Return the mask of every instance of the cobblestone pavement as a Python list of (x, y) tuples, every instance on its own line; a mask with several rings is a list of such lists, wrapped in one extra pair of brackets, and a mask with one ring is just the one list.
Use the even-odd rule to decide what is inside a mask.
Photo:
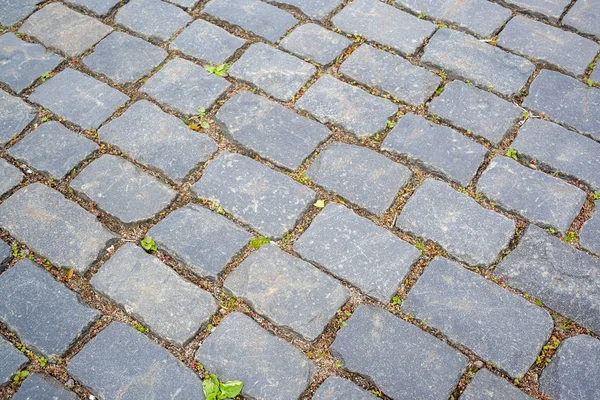
[(202, 383), (208, 371), (223, 381), (242, 380), (245, 399), (600, 400), (600, 0), (0, 0), (0, 399), (205, 399)]

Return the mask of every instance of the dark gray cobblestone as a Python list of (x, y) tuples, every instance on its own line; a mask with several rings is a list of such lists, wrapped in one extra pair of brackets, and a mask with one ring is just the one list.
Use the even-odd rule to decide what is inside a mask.
[(352, 44), (352, 41), (345, 37), (336, 33), (330, 31), (316, 24), (305, 24), (297, 28), (282, 40), (280, 46), (304, 59), (309, 59), (320, 64), (330, 64), (347, 48)]
[(591, 35), (597, 38), (600, 38), (600, 27), (597, 20), (600, 18), (600, 3), (594, 0), (578, 0), (570, 9), (569, 11), (563, 19), (563, 23), (574, 28), (578, 31)]
[(23, 179), (24, 177), (20, 170), (9, 163), (5, 159), (0, 159), (0, 197), (16, 187)]
[(324, 381), (314, 395), (313, 400), (376, 400), (377, 398), (368, 392), (357, 386), (349, 380), (333, 376)]
[(595, 201), (595, 210), (591, 218), (582, 226), (580, 236), (580, 242), (583, 247), (592, 252), (600, 256), (600, 211), (598, 211), (600, 208), (600, 201)]
[(521, 10), (546, 18), (553, 20), (557, 20), (566, 9), (571, 1), (569, 0), (501, 0), (502, 2)]
[(62, 0), (68, 3), (77, 6), (90, 11), (99, 15), (105, 15), (107, 14), (120, 3), (120, 0)]
[(302, 11), (306, 15), (313, 19), (321, 20), (328, 16), (335, 8), (342, 4), (343, 0), (271, 0), (275, 3), (285, 4), (296, 7)]
[(132, 0), (124, 6), (120, 8), (115, 18), (115, 23), (119, 24), (132, 31), (144, 36), (162, 41), (166, 41), (174, 35), (177, 31), (185, 26), (192, 19), (189, 15), (179, 8), (171, 4), (158, 0)]
[(11, 248), (9, 245), (2, 241), (0, 241), (0, 267), (5, 265), (11, 258), (12, 254)]
[(22, 100), (20, 98), (12, 96), (0, 89), (0, 146), (4, 146), (8, 142), (23, 131), (35, 118), (37, 114), (34, 108), (30, 106)]
[(23, 383), (18, 391), (13, 398), (13, 400), (32, 400), (36, 399), (41, 400), (45, 399), (50, 400), (77, 400), (77, 396), (65, 388), (65, 386), (55, 379), (51, 377), (36, 373), (28, 377)]
[(501, 378), (493, 374), (486, 369), (480, 369), (475, 375), (473, 379), (459, 399), (462, 400), (532, 400), (533, 398), (520, 391)]
[(34, 11), (37, 4), (41, 3), (43, 0), (0, 0), (0, 25), (9, 26), (14, 25)]
[(24, 355), (1, 335), (0, 336), (0, 388), (9, 382), (13, 375), (21, 369), (30, 360)]

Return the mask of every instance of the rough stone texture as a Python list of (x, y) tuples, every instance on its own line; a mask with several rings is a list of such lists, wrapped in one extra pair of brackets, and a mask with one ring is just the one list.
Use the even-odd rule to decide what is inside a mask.
[(137, 161), (165, 175), (177, 183), (181, 183), (190, 171), (209, 159), (212, 154), (217, 151), (217, 145), (210, 137), (190, 130), (182, 121), (175, 117), (162, 111), (159, 107), (145, 100), (141, 100), (132, 105), (122, 116), (111, 121), (99, 130), (100, 139), (110, 143), (132, 157)]
[(506, 52), (479, 40), (467, 34), (458, 31), (447, 29), (439, 29), (430, 40), (420, 61), (422, 65), (429, 66), (445, 70), (449, 77), (472, 81), (474, 84), (504, 96), (508, 97), (516, 95), (526, 83), (535, 70), (535, 66), (527, 59)]
[(298, 22), (292, 15), (274, 6), (270, 5), (258, 0), (210, 0), (204, 8), (203, 12), (226, 22), (232, 25), (236, 25), (259, 36), (272, 42), (276, 42), (290, 29)]
[(332, 23), (338, 28), (347, 33), (360, 35), (369, 40), (388, 46), (406, 56), (412, 56), (421, 48), (425, 40), (431, 36), (437, 27), (431, 22), (419, 19), (394, 7), (377, 0), (355, 0), (332, 18)]
[(387, 92), (401, 101), (416, 106), (424, 104), (439, 86), (442, 81), (436, 74), (414, 65), (403, 58), (372, 47), (367, 44), (363, 44), (346, 59), (340, 67), (339, 72), (356, 81), (370, 87)]
[(22, 181), (24, 177), (20, 170), (5, 160), (0, 157), (0, 197), (7, 193), (18, 185)]
[(185, 26), (191, 19), (189, 15), (178, 7), (160, 0), (132, 0), (120, 9), (116, 15), (114, 22), (143, 36), (162, 41), (167, 41), (179, 30)]
[(0, 205), (0, 227), (6, 230), (17, 240), (26, 244), (39, 255), (46, 258), (55, 265), (83, 273), (89, 268), (90, 264), (94, 262), (110, 243), (116, 240), (117, 236), (100, 224), (94, 216), (73, 202), (67, 200), (58, 192), (47, 187), (40, 183), (34, 183), (21, 189)]
[(485, 209), (479, 205), (476, 201), (464, 194), (457, 192), (447, 184), (428, 178), (423, 183), (409, 199), (398, 218), (396, 224), (398, 228), (438, 244), (452, 255), (461, 260), (471, 265), (489, 265), (494, 262), (501, 251), (507, 247), (515, 232), (515, 222), (493, 211)]
[(534, 362), (553, 330), (553, 320), (548, 312), (524, 299), (447, 259), (436, 257), (426, 269), (402, 304), (402, 310), (418, 319), (425, 320), (428, 326), (439, 330), (451, 340), (467, 347), (480, 357), (492, 363), (513, 377), (520, 378), (525, 374)]
[(19, 29), (19, 33), (23, 33), (35, 38), (47, 47), (57, 49), (71, 57), (75, 57), (80, 55), (98, 42), (112, 31), (112, 28), (91, 17), (78, 13), (59, 3), (52, 3), (47, 5), (27, 19)]
[(594, 82), (599, 83), (600, 83), (600, 68), (595, 68), (591, 74), (590, 77)]
[(280, 238), (293, 228), (301, 217), (312, 205), (317, 196), (315, 192), (288, 177), (269, 168), (247, 157), (224, 151), (218, 157), (208, 164), (200, 181), (192, 187), (193, 192), (202, 198), (218, 203), (228, 212), (264, 235), (274, 239)]
[(258, 400), (279, 399), (297, 399), (309, 385), (316, 370), (315, 365), (305, 357), (303, 353), (285, 341), (271, 335), (246, 315), (234, 311), (224, 318), (213, 333), (203, 342), (196, 355), (196, 360), (204, 365), (206, 369), (217, 375), (221, 381), (238, 380), (244, 382), (242, 396)]
[(405, 186), (413, 175), (408, 168), (364, 147), (339, 143), (332, 143), (315, 159), (305, 174), (316, 184), (336, 193), (348, 200), (379, 216), (383, 215), (392, 204), (401, 188)]
[(581, 229), (580, 236), (580, 243), (583, 247), (592, 252), (600, 256), (600, 212), (598, 211), (600, 208), (600, 201), (595, 201), (595, 209), (594, 213), (590, 219), (584, 223)]
[(339, 126), (360, 138), (371, 136), (385, 128), (387, 119), (397, 112), (397, 107), (390, 101), (370, 94), (358, 88), (338, 80), (329, 75), (324, 75), (315, 82), (297, 102), (295, 107), (312, 115), (322, 123), (331, 123)]
[(120, 0), (62, 0), (69, 4), (71, 4), (93, 12), (94, 13), (103, 16), (107, 14), (120, 3)]
[(532, 400), (533, 398), (520, 391), (506, 381), (485, 369), (481, 369), (475, 374), (474, 378), (460, 397), (459, 400)]
[(510, 253), (495, 269), (494, 274), (505, 281), (509, 285), (525, 292), (543, 301), (545, 305), (588, 328), (596, 333), (600, 333), (600, 261), (584, 252), (576, 250), (556, 237), (548, 234), (541, 228), (530, 225), (526, 231), (517, 248)]
[(578, 0), (571, 8), (567, 14), (562, 20), (563, 24), (569, 25), (581, 32), (595, 36), (596, 38), (600, 38), (600, 28), (598, 21), (600, 18), (600, 3), (594, 0)]
[(438, 116), (451, 124), (471, 132), (474, 135), (482, 137), (494, 145), (499, 144), (512, 130), (515, 123), (523, 116), (523, 110), (517, 106), (493, 94), (469, 85), (460, 81), (452, 81), (445, 86), (442, 94), (432, 100), (429, 106), (429, 112)]
[(177, 193), (154, 177), (148, 174), (124, 159), (113, 155), (104, 155), (90, 164), (71, 182), (70, 187), (91, 201), (96, 203), (98, 208), (106, 212), (126, 224), (140, 223), (154, 217), (174, 200)]
[(296, 7), (309, 17), (316, 20), (323, 20), (329, 15), (341, 4), (343, 0), (275, 0), (277, 3), (289, 5)]
[(67, 369), (70, 374), (100, 399), (137, 399), (146, 398), (150, 395), (155, 399), (204, 399), (201, 382), (197, 375), (165, 349), (154, 343), (135, 329), (123, 323), (113, 322), (89, 342), (85, 346), (68, 364)]
[(180, 276), (157, 258), (131, 243), (127, 243), (110, 258), (91, 279), (90, 284), (99, 292), (113, 301), (163, 339), (179, 346), (184, 346), (205, 325), (217, 310), (216, 302), (210, 294)]
[(600, 382), (598, 378), (600, 371), (600, 341), (584, 334), (566, 339), (562, 342), (550, 363), (544, 370), (540, 379), (540, 392), (545, 393), (557, 400), (592, 400), (600, 398)]
[(378, 398), (348, 380), (334, 376), (332, 376), (324, 381), (315, 393), (312, 400), (375, 400)]
[(579, 77), (583, 76), (589, 64), (595, 57), (600, 49), (599, 45), (574, 33), (570, 32), (521, 16), (517, 16), (510, 20), (498, 37), (498, 45), (515, 53), (534, 59), (538, 62), (552, 66)]
[(390, 232), (366, 219), (357, 215), (342, 205), (331, 203), (316, 217), (310, 226), (294, 244), (294, 250), (307, 260), (321, 266), (334, 275), (356, 286), (364, 293), (385, 303), (389, 302), (419, 256), (419, 251)]
[(312, 65), (284, 52), (263, 43), (257, 43), (252, 45), (228, 71), (231, 76), (254, 85), (268, 94), (283, 101), (290, 101), (294, 96), (312, 77), (317, 69)]
[(22, 384), (18, 391), (12, 398), (12, 400), (77, 400), (78, 398), (74, 393), (66, 389), (59, 381), (52, 377), (44, 375), (38, 373), (34, 373), (27, 378)]
[(64, 70), (41, 85), (29, 96), (29, 100), (39, 104), (69, 121), (85, 129), (96, 129), (114, 113), (118, 107), (128, 101), (129, 97), (104, 83), (78, 71), (69, 68)]
[(430, 171), (464, 186), (468, 186), (482, 163), (487, 152), (485, 147), (465, 137), (453, 129), (433, 123), (420, 116), (410, 113), (401, 118), (394, 129), (390, 132), (382, 144), (381, 149), (405, 157), (410, 161), (418, 164)]
[(49, 52), (42, 45), (25, 42), (19, 39), (11, 32), (0, 36), (0, 59), (2, 62), (0, 65), (0, 82), (4, 83), (17, 93), (22, 91), (42, 75), (54, 69), (62, 60), (62, 58)]
[(168, 2), (179, 5), (189, 10), (196, 6), (199, 2), (201, 0), (171, 0)]
[(9, 155), (36, 170), (46, 177), (61, 180), (76, 167), (98, 149), (98, 145), (85, 137), (71, 131), (58, 122), (50, 121), (43, 124), (22, 139), (9, 149)]
[(555, 20), (559, 18), (571, 1), (569, 0), (500, 0), (504, 3), (532, 13), (536, 15)]
[(50, 273), (28, 259), (24, 259), (0, 275), (0, 291), (3, 295), (0, 299), (0, 321), (7, 325), (9, 329), (17, 335), (23, 344), (37, 353), (42, 355), (49, 359), (61, 357), (90, 326), (100, 316), (100, 312), (83, 304), (76, 294), (54, 279)]
[(341, 35), (326, 29), (316, 24), (309, 23), (298, 27), (283, 39), (280, 44), (280, 47), (293, 53), (304, 59), (309, 59), (323, 65), (330, 64), (352, 44), (351, 40)]
[(221, 107), (216, 115), (216, 120), (225, 135), (234, 141), (254, 151), (262, 157), (286, 169), (295, 170), (315, 151), (317, 147), (332, 134), (326, 127), (308, 118), (304, 117), (277, 103), (246, 91), (237, 94)]
[(30, 360), (24, 355), (1, 335), (0, 336), (0, 388), (10, 381), (13, 375), (22, 368)]
[(367, 377), (382, 389), (383, 393), (395, 399), (447, 399), (454, 390), (467, 365), (467, 357), (427, 333), (384, 310), (373, 306), (360, 305), (348, 321), (346, 327), (342, 327), (330, 349), (332, 355), (340, 358), (346, 369)]
[(0, 267), (5, 265), (11, 258), (11, 247), (3, 241), (0, 241)]
[(13, 138), (18, 135), (36, 118), (37, 114), (34, 108), (30, 106), (22, 100), (20, 98), (12, 96), (0, 89), (0, 146), (3, 146)]
[(0, 0), (0, 25), (11, 26), (18, 22), (35, 10), (37, 4), (43, 0)]
[(575, 129), (596, 139), (600, 140), (600, 103), (600, 89), (592, 87), (575, 79), (554, 71), (544, 69), (532, 83), (528, 95), (523, 102), (523, 106), (536, 112), (543, 113), (556, 122)]
[(228, 59), (241, 47), (245, 44), (245, 40), (239, 38), (231, 34), (222, 28), (203, 20), (196, 20), (185, 29), (170, 45), (170, 49), (178, 50), (186, 55), (218, 65), (223, 63)]

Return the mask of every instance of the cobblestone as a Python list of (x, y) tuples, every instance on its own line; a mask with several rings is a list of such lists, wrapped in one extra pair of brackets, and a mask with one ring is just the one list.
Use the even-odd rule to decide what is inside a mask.
[(277, 3), (285, 4), (293, 6), (299, 8), (301, 11), (312, 19), (323, 20), (341, 4), (343, 0), (277, 0)]
[(0, 388), (9, 382), (13, 375), (26, 365), (29, 360), (26, 357), (1, 335), (0, 336)]
[(517, 9), (524, 10), (533, 14), (553, 20), (557, 20), (568, 6), (571, 0), (549, 0), (551, 1), (543, 0), (501, 0), (505, 3), (511, 6), (515, 6)]
[(115, 22), (140, 35), (161, 41), (167, 41), (179, 30), (185, 26), (191, 19), (189, 15), (178, 7), (160, 0), (132, 0), (120, 9), (115, 17)]
[(595, 210), (593, 215), (589, 220), (585, 222), (581, 229), (580, 238), (580, 242), (583, 247), (592, 252), (600, 256), (600, 212), (598, 211), (600, 208), (600, 201), (595, 201)]
[(36, 118), (37, 114), (34, 108), (30, 106), (19, 98), (12, 96), (1, 90), (0, 91), (0, 146), (3, 146), (17, 135), (21, 134), (24, 129)]
[(496, 376), (487, 370), (483, 369), (477, 372), (469, 385), (459, 399), (462, 400), (532, 400), (533, 398), (525, 394), (517, 389), (501, 378)]
[(120, 0), (64, 0), (66, 3), (74, 5), (102, 16), (106, 15), (120, 3)]
[(2, 267), (11, 260), (11, 247), (3, 241), (0, 241), (0, 267)]
[(304, 59), (308, 59), (323, 65), (332, 63), (340, 54), (352, 44), (352, 41), (345, 37), (336, 33), (330, 31), (316, 24), (306, 24), (298, 27), (283, 39), (280, 44), (282, 48), (291, 52)]
[(600, 27), (597, 22), (600, 17), (600, 3), (593, 0), (579, 0), (571, 7), (569, 11), (563, 19), (563, 23), (572, 27), (579, 31), (593, 36), (600, 39)]
[(36, 7), (42, 0), (19, 0), (18, 3), (13, 0), (0, 0), (0, 25), (9, 26), (14, 25), (34, 11)]
[(342, 400), (346, 399), (357, 400), (374, 400), (378, 398), (357, 386), (350, 381), (345, 379), (333, 376), (324, 381), (314, 395), (313, 400)]
[(4, 195), (16, 187), (22, 181), (24, 177), (20, 170), (9, 163), (5, 159), (0, 159), (0, 196)]
[(52, 377), (36, 373), (34, 373), (26, 379), (12, 399), (17, 400), (45, 399), (52, 400), (57, 399), (64, 400), (77, 400), (77, 396), (72, 392), (68, 390), (58, 381)]

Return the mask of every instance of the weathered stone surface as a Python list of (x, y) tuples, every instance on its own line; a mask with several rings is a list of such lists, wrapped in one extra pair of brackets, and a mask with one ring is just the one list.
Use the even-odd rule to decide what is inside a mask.
[(18, 350), (9, 342), (4, 337), (0, 335), (0, 388), (10, 381), (13, 375), (23, 367), (29, 360), (29, 359)]
[(47, 187), (40, 183), (34, 183), (21, 189), (0, 205), (0, 227), (6, 230), (17, 240), (24, 243), (41, 256), (47, 258), (55, 265), (69, 269), (73, 268), (77, 272), (81, 273), (85, 272), (111, 242), (115, 241), (117, 236), (100, 224), (94, 216), (73, 202), (67, 200), (58, 192)]
[(463, 186), (468, 186), (482, 163), (487, 152), (485, 147), (465, 137), (453, 129), (433, 123), (420, 116), (410, 113), (401, 118), (394, 129), (390, 132), (382, 144), (381, 149), (405, 157), (409, 160), (436, 174), (451, 180)]
[(292, 15), (274, 6), (270, 5), (258, 0), (210, 0), (204, 8), (203, 12), (226, 22), (232, 25), (236, 25), (242, 28), (266, 39), (272, 42), (276, 42), (290, 29), (298, 22)]
[(71, 57), (75, 57), (80, 55), (98, 42), (112, 31), (112, 28), (91, 17), (81, 14), (72, 10), (60, 3), (52, 3), (47, 5), (35, 13), (22, 24), (18, 32), (26, 34), (37, 39), (47, 47), (57, 49)]
[(191, 19), (189, 15), (178, 7), (160, 0), (132, 0), (120, 9), (116, 15), (114, 22), (141, 35), (162, 41), (167, 41), (179, 30), (185, 26)]
[(341, 4), (343, 0), (274, 0), (278, 3), (289, 5), (299, 8), (302, 12), (308, 16), (313, 19), (319, 20), (323, 20)]
[(99, 292), (113, 301), (163, 339), (179, 346), (185, 345), (210, 319), (217, 310), (216, 302), (210, 294), (180, 276), (157, 258), (131, 243), (127, 243), (110, 258), (91, 279), (90, 284)]
[(231, 34), (222, 28), (203, 20), (196, 20), (191, 24), (170, 44), (170, 48), (176, 50), (180, 51), (184, 54), (198, 59), (207, 61), (218, 65), (225, 62), (229, 58), (241, 47), (244, 45), (245, 41)]
[(401, 188), (405, 186), (413, 175), (408, 168), (364, 147), (339, 143), (331, 143), (314, 161), (305, 174), (317, 184), (337, 194), (379, 216), (383, 215), (392, 204)]
[(436, 74), (414, 65), (403, 58), (372, 47), (367, 44), (363, 44), (349, 56), (340, 67), (339, 72), (360, 83), (389, 93), (401, 101), (413, 105), (420, 105), (425, 103), (438, 87), (442, 81)]
[(356, 286), (364, 293), (385, 303), (389, 302), (419, 256), (419, 251), (390, 232), (366, 219), (357, 215), (342, 205), (331, 203), (318, 215), (307, 230), (294, 244), (294, 250), (307, 260), (321, 266), (334, 275)]
[(596, 139), (600, 140), (600, 103), (600, 90), (589, 86), (575, 79), (554, 71), (544, 69), (532, 83), (528, 95), (523, 102), (523, 106), (536, 112), (543, 113), (556, 122), (575, 129)]
[(0, 299), (0, 320), (10, 328), (27, 347), (49, 359), (61, 357), (100, 315), (100, 312), (83, 304), (76, 294), (54, 279), (52, 275), (28, 259), (24, 259), (0, 275), (0, 291), (3, 295)]
[(579, 335), (567, 339), (562, 342), (550, 363), (544, 370), (540, 379), (540, 392), (550, 395), (554, 400), (591, 400), (598, 399), (600, 395), (600, 382), (597, 377), (600, 372), (600, 341), (588, 335)]
[(548, 312), (524, 299), (447, 259), (437, 256), (425, 270), (402, 304), (402, 310), (421, 320), (425, 320), (427, 325), (442, 332), (451, 340), (467, 347), (480, 357), (492, 363), (513, 377), (518, 378), (523, 376), (534, 362), (553, 330), (553, 320)]
[(71, 131), (58, 122), (50, 121), (43, 124), (22, 139), (9, 149), (10, 156), (28, 165), (45, 176), (60, 180), (98, 149), (98, 145), (85, 137)]
[(179, 5), (185, 8), (190, 9), (194, 7), (198, 4), (200, 0), (170, 0), (171, 3)]
[(19, 134), (36, 118), (37, 111), (19, 98), (12, 96), (0, 89), (0, 146), (3, 146), (13, 138)]
[(201, 382), (197, 375), (167, 351), (128, 325), (118, 322), (113, 322), (88, 343), (68, 364), (67, 369), (70, 374), (100, 399), (135, 399), (148, 398), (150, 393), (155, 399), (204, 399)]
[(2, 62), (0, 65), (0, 82), (4, 83), (17, 93), (22, 91), (42, 75), (54, 69), (62, 60), (62, 58), (49, 52), (42, 45), (25, 42), (19, 39), (11, 32), (0, 36), (0, 59)]
[(237, 380), (244, 382), (243, 390), (241, 394), (245, 397), (261, 400), (274, 399), (298, 399), (311, 381), (316, 369), (314, 364), (305, 357), (302, 352), (283, 340), (271, 335), (246, 315), (237, 312), (233, 312), (223, 319), (216, 329), (202, 344), (196, 355), (196, 360), (204, 365), (210, 371), (218, 376), (222, 381)]
[(107, 14), (120, 3), (120, 0), (62, 0), (68, 3), (74, 5), (93, 12), (96, 14), (103, 16)]
[(556, 237), (548, 234), (542, 229), (536, 226), (530, 225), (524, 235), (516, 249), (511, 252), (495, 269), (494, 274), (505, 281), (509, 285), (534, 296), (544, 302), (547, 306), (597, 333), (600, 332), (600, 261), (584, 252), (576, 250)]
[(37, 4), (43, 0), (0, 0), (0, 25), (11, 26), (18, 22), (35, 10)]
[(583, 247), (592, 252), (600, 256), (600, 211), (598, 211), (600, 208), (600, 201), (595, 201), (595, 210), (593, 215), (589, 220), (585, 222), (581, 229), (580, 236), (580, 243)]
[(515, 222), (493, 211), (483, 208), (474, 200), (466, 195), (455, 191), (447, 184), (428, 178), (423, 183), (409, 199), (398, 218), (396, 224), (398, 228), (438, 244), (452, 255), (461, 260), (471, 265), (489, 265), (494, 262), (501, 251), (507, 247), (515, 232)]
[(370, 94), (358, 88), (338, 80), (329, 75), (324, 75), (306, 91), (304, 95), (297, 101), (296, 108), (311, 114), (322, 123), (331, 123), (339, 126), (360, 138), (370, 136), (385, 128), (387, 119), (397, 111), (397, 107), (390, 101)]
[(543, 17), (554, 20), (558, 19), (570, 3), (570, 0), (502, 0), (500, 1), (507, 4)]
[(151, 71), (163, 61), (168, 55), (166, 51), (141, 39), (122, 32), (113, 32), (99, 43), (95, 47), (94, 52), (83, 59), (84, 64), (93, 71), (104, 75), (115, 82), (123, 84), (135, 82)]
[(110, 143), (148, 167), (164, 174), (176, 183), (181, 183), (190, 171), (209, 159), (217, 149), (216, 143), (209, 136), (192, 131), (179, 119), (162, 111), (159, 107), (145, 100), (141, 100), (132, 105), (124, 114), (108, 123), (99, 130), (100, 139)]
[(255, 43), (242, 56), (229, 70), (229, 74), (233, 77), (247, 82), (263, 90), (268, 94), (283, 101), (290, 101), (293, 97), (312, 77), (317, 69), (312, 65), (284, 52), (263, 43)]
[(347, 33), (360, 35), (369, 40), (375, 41), (390, 47), (404, 55), (411, 56), (421, 48), (425, 40), (431, 36), (437, 27), (431, 22), (419, 19), (396, 8), (376, 0), (355, 0), (332, 18), (332, 23), (338, 28)]
[(362, 389), (350, 381), (345, 379), (333, 376), (324, 381), (315, 393), (312, 400), (376, 400), (377, 398), (367, 391)]
[(591, 74), (590, 77), (594, 82), (599, 83), (600, 83), (600, 68), (595, 68)]
[(208, 164), (200, 181), (192, 187), (193, 192), (202, 198), (216, 202), (221, 205), (223, 209), (266, 236), (275, 239), (280, 238), (293, 228), (297, 222), (313, 203), (316, 197), (315, 192), (288, 177), (269, 168), (247, 157), (223, 151), (218, 157)]
[(96, 203), (99, 208), (126, 224), (133, 224), (142, 222), (154, 217), (174, 200), (177, 193), (154, 177), (148, 174), (124, 159), (113, 155), (104, 155), (90, 164), (71, 182), (70, 187), (86, 198)]
[(11, 256), (11, 247), (3, 241), (0, 241), (0, 266), (3, 266), (10, 260)]
[(0, 158), (0, 196), (2, 196), (8, 192), (16, 187), (22, 180), (24, 176), (19, 169), (15, 167), (4, 159)]
[(516, 95), (526, 83), (535, 70), (535, 66), (527, 59), (506, 52), (479, 40), (467, 34), (458, 31), (447, 29), (439, 29), (430, 40), (420, 61), (422, 65), (429, 66), (445, 70), (449, 77), (465, 80), (470, 80), (476, 85), (507, 97)]
[(330, 350), (333, 355), (340, 358), (346, 369), (365, 376), (375, 383), (386, 395), (396, 399), (447, 399), (457, 384), (467, 365), (467, 357), (429, 334), (383, 310), (374, 306), (360, 305), (338, 334)]
[(347, 48), (352, 44), (351, 40), (337, 33), (328, 30), (316, 24), (309, 23), (298, 27), (283, 39), (280, 44), (280, 47), (293, 53), (304, 59), (309, 59), (323, 65), (330, 64)]
[(600, 38), (600, 28), (598, 21), (600, 18), (600, 3), (593, 0), (578, 0), (570, 9), (562, 21), (563, 23), (572, 27), (581, 32), (595, 36), (596, 38)]
[(520, 391), (509, 383), (485, 369), (481, 369), (475, 374), (474, 378), (460, 397), (459, 400), (532, 400), (533, 398)]
[(78, 71), (69, 68), (64, 70), (50, 79), (37, 88), (29, 97), (31, 101), (39, 104), (62, 117), (84, 129), (96, 129), (114, 113), (118, 107), (128, 101), (129, 97), (104, 83)]
[(432, 100), (429, 106), (429, 111), (451, 124), (469, 131), (474, 135), (482, 137), (494, 145), (499, 144), (512, 130), (515, 124), (523, 114), (522, 109), (515, 105), (493, 94), (469, 85), (460, 81), (452, 81), (445, 86), (442, 94)]
[(216, 120), (225, 135), (234, 141), (254, 151), (262, 157), (280, 166), (290, 170), (295, 170), (314, 152), (317, 147), (332, 134), (326, 127), (287, 108), (273, 101), (246, 91), (241, 91), (221, 107), (216, 115)]
[(55, 378), (37, 373), (34, 373), (27, 378), (22, 384), (18, 391), (12, 398), (14, 400), (45, 400), (77, 400), (78, 398), (74, 393), (68, 390), (58, 381)]

